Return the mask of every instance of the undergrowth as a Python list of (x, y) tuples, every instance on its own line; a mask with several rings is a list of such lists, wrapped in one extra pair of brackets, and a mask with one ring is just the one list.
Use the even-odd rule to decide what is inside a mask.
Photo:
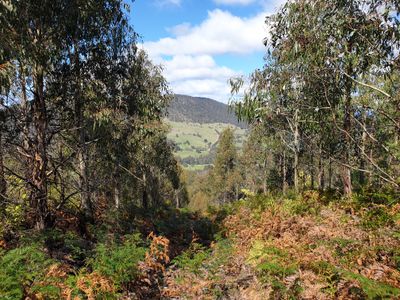
[(242, 299), (396, 299), (400, 297), (400, 237), (397, 233), (400, 227), (399, 200), (392, 196), (383, 197), (377, 194), (357, 195), (351, 199), (342, 199), (333, 192), (321, 193), (314, 191), (308, 191), (300, 195), (290, 197), (265, 195), (247, 195), (245, 199), (217, 208), (211, 208), (208, 212), (211, 218), (219, 219), (223, 224), (221, 232), (225, 237), (224, 241), (229, 241), (229, 250), (219, 257), (229, 257), (228, 261), (218, 261), (216, 249), (194, 244), (191, 249), (176, 259), (175, 268), (170, 270), (167, 284), (171, 296), (179, 295), (184, 299), (216, 299), (220, 297)]
[(119, 227), (113, 226), (112, 220), (92, 230), (92, 240), (87, 240), (74, 231), (56, 229), (36, 235), (29, 232), (21, 233), (14, 245), (0, 244), (0, 284), (0, 299), (132, 299), (157, 299), (161, 298), (200, 299), (394, 299), (400, 298), (400, 201), (392, 195), (384, 196), (377, 194), (358, 194), (351, 199), (341, 199), (330, 194), (309, 191), (292, 197), (249, 194), (243, 199), (218, 208), (210, 208), (206, 216), (184, 210), (162, 209), (146, 213), (142, 219), (136, 219), (134, 224), (129, 224), (128, 220)]

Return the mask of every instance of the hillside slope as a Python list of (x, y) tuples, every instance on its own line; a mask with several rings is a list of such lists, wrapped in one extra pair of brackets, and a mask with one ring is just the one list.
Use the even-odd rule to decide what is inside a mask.
[(168, 135), (168, 139), (174, 143), (175, 147), (174, 153), (183, 166), (186, 168), (201, 170), (206, 166), (212, 164), (215, 155), (215, 151), (219, 135), (225, 128), (229, 127), (234, 130), (235, 140), (236, 146), (238, 150), (241, 149), (246, 137), (246, 130), (230, 124), (222, 123), (213, 123), (203, 124), (187, 122), (173, 122), (168, 120), (167, 122), (171, 129)]
[(174, 264), (165, 274), (166, 288), (162, 291), (173, 299), (238, 299), (242, 300), (287, 299), (321, 299), (326, 300), (343, 299), (400, 299), (400, 279), (399, 264), (400, 260), (399, 233), (399, 204), (391, 206), (386, 205), (374, 206), (353, 200), (346, 201), (332, 198), (332, 195), (322, 195), (314, 191), (308, 191), (293, 199), (279, 198), (249, 194), (245, 199), (223, 207), (221, 212), (208, 216), (216, 220), (225, 216), (220, 226), (221, 232), (216, 240), (209, 246), (196, 241), (185, 251), (173, 260)]
[(226, 104), (207, 98), (186, 96), (177, 94), (168, 109), (168, 119), (174, 122), (178, 122), (199, 123), (203, 124), (216, 123), (222, 123), (231, 124), (242, 128), (246, 127), (244, 123), (238, 121), (234, 113), (229, 111), (229, 108)]

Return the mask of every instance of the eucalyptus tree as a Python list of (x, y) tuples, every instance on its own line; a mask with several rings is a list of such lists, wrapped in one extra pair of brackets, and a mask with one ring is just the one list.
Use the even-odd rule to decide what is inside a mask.
[[(96, 113), (96, 124), (95, 137), (99, 139), (95, 146), (95, 155), (101, 157), (102, 163), (112, 182), (115, 206), (118, 206), (120, 184), (119, 179), (127, 178), (127, 182), (133, 182), (144, 190), (151, 190), (148, 179), (159, 172), (163, 173), (167, 171), (169, 164), (173, 167), (177, 163), (173, 160), (164, 160), (165, 156), (172, 157), (172, 150), (166, 142), (166, 133), (161, 121), (167, 106), (171, 100), (171, 94), (168, 88), (167, 83), (162, 74), (161, 68), (152, 64), (146, 54), (142, 51), (134, 51), (126, 56), (126, 67), (124, 75), (121, 79), (119, 90), (113, 92), (118, 96), (119, 102), (114, 102), (115, 106), (105, 106)], [(148, 191), (142, 197), (144, 206), (148, 206), (152, 201), (147, 200)]]
[[(36, 228), (42, 229), (50, 225), (51, 218), (48, 206), (48, 146), (50, 142), (48, 108), (53, 99), (48, 93), (49, 87), (57, 81), (56, 77), (53, 73), (56, 64), (61, 58), (63, 50), (63, 37), (62, 33), (65, 26), (64, 1), (35, 1), (2, 1), (1, 5), (3, 14), (1, 26), (3, 30), (4, 38), (7, 42), (7, 50), (10, 54), (10, 62), (14, 67), (14, 78), (19, 77), (22, 84), (20, 88), (22, 96), (16, 103), (21, 105), (25, 110), (25, 115), (29, 114), (29, 136), (24, 138), (29, 141), (19, 148), (27, 161), (28, 170), (26, 179), (30, 188), (30, 199)], [(29, 111), (26, 110), (29, 102)]]
[(233, 200), (235, 195), (237, 197), (239, 192), (238, 186), (241, 181), (240, 179), (240, 175), (237, 171), (238, 158), (237, 151), (235, 146), (233, 129), (228, 127), (222, 131), (218, 140), (218, 144), (213, 168), (210, 172), (210, 178), (211, 192), (216, 201), (223, 203)]
[(136, 49), (135, 42), (136, 34), (128, 24), (122, 1), (115, 0), (93, 1), (77, 1), (66, 2), (66, 10), (69, 15), (65, 28), (66, 46), (64, 52), (64, 58), (59, 65), (59, 72), (62, 76), (63, 101), (68, 104), (64, 115), (68, 117), (65, 125), (69, 127), (68, 142), (69, 147), (73, 149), (78, 177), (78, 183), (75, 189), (79, 191), (82, 216), (88, 220), (92, 219), (93, 207), (91, 173), (90, 147), (98, 138), (97, 133), (100, 131), (92, 130), (106, 118), (116, 114), (122, 105), (122, 90), (121, 83), (126, 76), (132, 60), (135, 59)]
[[(292, 121), (296, 120), (299, 114), (301, 123), (301, 135), (310, 137), (312, 132), (317, 133), (322, 138), (333, 129), (323, 123), (328, 120), (334, 124), (333, 137), (339, 136), (337, 145), (321, 150), (329, 155), (341, 166), (341, 175), (344, 194), (348, 196), (352, 194), (352, 169), (356, 169), (353, 160), (355, 154), (354, 149), (358, 149), (368, 159), (354, 139), (355, 100), (359, 95), (360, 87), (367, 88), (371, 92), (377, 92), (388, 98), (393, 98), (378, 85), (371, 84), (371, 78), (378, 76), (390, 76), (398, 60), (399, 36), (399, 1), (323, 1), (293, 0), (286, 3), (277, 14), (267, 19), (271, 35), (265, 40), (268, 49), (266, 65), (262, 71), (255, 71), (262, 76), (252, 76), (249, 90), (245, 93), (243, 102), (235, 104), (238, 114), (247, 117), (251, 117), (264, 111), (281, 111), (289, 107), (294, 111)], [(380, 177), (393, 184), (398, 185), (379, 165), (369, 160)], [(238, 92), (242, 82), (237, 81), (233, 83), (233, 92)], [(296, 92), (288, 94), (288, 86)], [(297, 144), (294, 129), (292, 140)], [(282, 84), (273, 84), (275, 78)], [(286, 102), (278, 102), (280, 98), (286, 99)], [(297, 128), (292, 125), (288, 122), (289, 127)], [(268, 119), (264, 113), (264, 121)]]
[(280, 166), (275, 163), (276, 159), (280, 152), (279, 149), (281, 145), (280, 140), (279, 140), (265, 128), (264, 124), (255, 124), (250, 129), (249, 135), (243, 147), (242, 153), (240, 156), (240, 168), (243, 168), (245, 182), (252, 192), (257, 192), (261, 190), (266, 194), (270, 189), (274, 189), (282, 183), (282, 187), (287, 178), (282, 177), (278, 184), (272, 180), (274, 173), (278, 173)]
[[(0, 61), (1, 98), (3, 107), (13, 114), (8, 123), (14, 138), (7, 141), (14, 151), (7, 153), (14, 159), (6, 168), (7, 172), (25, 182), (29, 192), (31, 210), (36, 228), (41, 229), (51, 226), (54, 219), (54, 210), (59, 210), (70, 204), (71, 211), (78, 212), (82, 225), (92, 220), (94, 205), (93, 192), (113, 189), (114, 199), (118, 207), (120, 185), (128, 181), (120, 182), (121, 166), (131, 170), (136, 162), (128, 161), (132, 153), (136, 153), (145, 139), (151, 125), (160, 120), (170, 97), (167, 85), (159, 67), (153, 65), (142, 51), (137, 51), (136, 34), (128, 24), (126, 4), (121, 0), (75, 1), (11, 1), (0, 1), (1, 38)], [(164, 164), (175, 163), (171, 160), (165, 160)], [(108, 189), (107, 182), (112, 183)]]

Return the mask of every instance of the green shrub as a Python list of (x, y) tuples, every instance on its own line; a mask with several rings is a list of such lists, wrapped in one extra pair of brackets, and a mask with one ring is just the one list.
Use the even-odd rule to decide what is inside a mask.
[(246, 198), (246, 206), (250, 208), (251, 210), (260, 212), (264, 211), (268, 208), (272, 208), (272, 207), (276, 206), (278, 200), (273, 198), (266, 195), (260, 194), (254, 196), (250, 196)]
[(347, 279), (352, 279), (358, 281), (362, 289), (366, 294), (368, 299), (399, 299), (400, 295), (400, 289), (393, 287), (388, 285), (368, 278), (359, 274), (348, 272), (347, 271), (343, 273), (343, 277)]
[(377, 191), (372, 191), (364, 190), (355, 195), (355, 200), (362, 205), (371, 204), (393, 205), (394, 204), (399, 202), (400, 200), (398, 194), (398, 192), (391, 190), (387, 190), (376, 192)]
[(369, 229), (377, 229), (382, 227), (389, 226), (394, 224), (393, 216), (391, 216), (386, 207), (382, 205), (373, 205), (365, 211), (362, 215), (362, 219), (361, 223), (364, 228)]
[(139, 273), (138, 267), (138, 263), (144, 259), (146, 251), (145, 247), (141, 246), (140, 234), (126, 235), (122, 244), (118, 243), (114, 243), (111, 245), (104, 244), (102, 243), (97, 245), (94, 258), (89, 261), (89, 264), (93, 270), (99, 272), (100, 274), (112, 279), (117, 288), (118, 288), (136, 279)]
[(263, 241), (256, 241), (253, 245), (250, 251), (248, 261), (254, 265), (257, 275), (261, 282), (269, 285), (272, 290), (270, 295), (272, 299), (298, 299), (301, 291), (300, 279), (296, 278), (290, 288), (287, 288), (283, 281), (283, 279), (296, 273), (299, 267), (285, 250), (280, 249), (272, 245), (265, 244)]
[(70, 255), (73, 260), (78, 261), (84, 261), (89, 255), (89, 251), (88, 246), (86, 241), (74, 232), (73, 231), (69, 231), (65, 233), (64, 238), (64, 245), (65, 249)]
[(178, 267), (189, 271), (196, 274), (199, 274), (201, 268), (205, 260), (209, 258), (211, 253), (211, 249), (206, 249), (203, 245), (196, 243), (192, 243), (189, 248), (180, 255), (174, 258), (172, 262), (174, 264)]
[(42, 250), (36, 244), (30, 245), (32, 246), (17, 248), (6, 252), (0, 259), (0, 299), (22, 299), (24, 295), (24, 290), (35, 283), (42, 280), (49, 266), (52, 262)]
[(273, 279), (282, 279), (296, 272), (298, 268), (298, 265), (292, 261), (287, 252), (281, 249), (271, 246), (266, 245), (261, 241), (256, 241), (253, 245), (250, 251), (248, 260), (255, 265), (256, 269), (258, 272), (259, 276), (263, 281), (267, 282)]

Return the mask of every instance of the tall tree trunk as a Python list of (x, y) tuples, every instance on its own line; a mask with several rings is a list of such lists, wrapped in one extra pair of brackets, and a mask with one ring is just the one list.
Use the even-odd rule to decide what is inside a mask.
[(361, 145), (360, 144), (361, 149), (360, 162), (359, 184), (363, 187), (366, 183), (366, 180), (365, 171), (364, 171), (366, 167), (366, 160), (364, 156), (367, 154), (365, 153), (366, 147), (366, 143), (367, 137), (366, 126), (367, 114), (368, 112), (366, 108), (362, 115), (362, 124), (364, 128), (362, 128)]
[(21, 101), (22, 121), (23, 122), (22, 129), (22, 151), (25, 155), (23, 156), (22, 161), (24, 161), (25, 168), (25, 175), (24, 173), (26, 184), (26, 191), (29, 191), (32, 187), (28, 184), (32, 181), (31, 179), (31, 175), (30, 169), (33, 163), (33, 157), (31, 152), (32, 148), (29, 135), (29, 131), (30, 121), (28, 117), (29, 115), (29, 106), (27, 94), (26, 74), (24, 66), (22, 62), (19, 62), (20, 67), (19, 74), (20, 82), (22, 97)]
[(333, 175), (332, 164), (332, 160), (333, 159), (329, 158), (329, 163), (328, 178), (329, 189), (332, 189), (332, 179)]
[(143, 185), (142, 202), (142, 207), (147, 210), (149, 206), (148, 194), (147, 189), (147, 180), (145, 172), (144, 171), (142, 177)]
[(321, 191), (323, 191), (325, 187), (325, 179), (324, 177), (325, 175), (323, 162), (322, 151), (322, 146), (321, 144), (319, 148), (318, 173), (318, 189)]
[(83, 110), (83, 100), (81, 96), (81, 69), (79, 55), (79, 46), (75, 41), (74, 46), (75, 50), (74, 54), (75, 62), (75, 75), (76, 84), (74, 101), (75, 101), (74, 109), (75, 115), (75, 125), (77, 130), (78, 144), (77, 154), (79, 173), (79, 181), (80, 197), (81, 207), (85, 221), (93, 222), (93, 212), (91, 200), (91, 191), (88, 170), (88, 148), (86, 143), (86, 139)]
[(298, 193), (299, 189), (299, 178), (298, 180), (299, 174), (298, 176), (299, 170), (298, 171), (299, 163), (299, 158), (300, 144), (299, 123), (299, 110), (297, 109), (295, 110), (294, 125), (294, 184), (295, 192)]
[[(351, 175), (350, 160), (351, 142), (350, 138), (351, 132), (351, 116), (352, 110), (351, 106), (352, 102), (352, 83), (351, 79), (347, 79), (345, 87), (344, 104), (344, 112), (343, 129), (344, 155), (343, 159), (344, 163), (341, 171), (344, 195), (347, 197), (351, 197), (352, 193), (352, 184)], [(346, 70), (350, 76), (353, 74), (353, 68), (351, 62)], [(348, 49), (352, 49), (351, 43)]]
[(263, 168), (263, 193), (266, 194), (267, 192), (267, 159), (264, 159)]
[(115, 208), (118, 210), (120, 207), (120, 180), (117, 175), (114, 175), (114, 200)]
[(32, 206), (35, 217), (35, 228), (38, 230), (42, 230), (48, 227), (50, 219), (47, 201), (48, 192), (47, 189), (47, 166), (48, 162), (47, 151), (47, 128), (48, 124), (45, 98), (44, 91), (44, 73), (41, 66), (37, 66), (35, 72), (34, 83), (35, 89), (33, 105), (33, 121), (35, 133), (35, 142), (33, 151), (32, 176), (31, 174), (33, 187), (31, 190), (31, 196)]
[(287, 175), (287, 170), (286, 157), (286, 153), (284, 150), (282, 160), (282, 189), (283, 193), (286, 193), (288, 188)]
[(3, 140), (2, 136), (3, 132), (1, 127), (0, 132), (0, 214), (4, 209), (6, 204), (7, 194), (6, 196), (7, 190), (7, 183), (5, 178), (4, 167), (4, 161)]

